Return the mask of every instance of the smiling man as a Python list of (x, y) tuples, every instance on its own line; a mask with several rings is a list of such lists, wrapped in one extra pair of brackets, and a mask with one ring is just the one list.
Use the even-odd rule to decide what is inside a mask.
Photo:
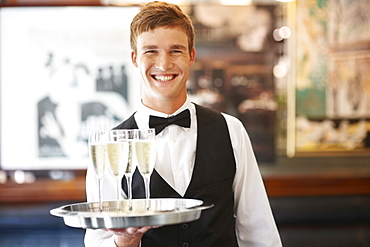
[[(156, 146), (157, 154), (155, 166), (151, 179), (150, 192), (152, 198), (195, 198), (214, 203), (214, 207), (202, 212), (200, 219), (190, 223), (157, 227), (149, 227), (108, 230), (86, 230), (85, 246), (170, 247), (178, 246), (211, 247), (280, 247), (281, 243), (258, 167), (247, 132), (239, 120), (229, 115), (217, 112), (190, 102), (186, 90), (186, 83), (196, 55), (194, 44), (194, 28), (188, 16), (184, 14), (178, 6), (163, 2), (151, 2), (143, 5), (131, 24), (131, 34), (132, 62), (141, 74), (142, 94), (141, 107), (130, 117), (114, 129), (138, 129), (156, 128)], [(98, 201), (98, 187), (92, 169), (88, 169), (86, 183), (88, 201)], [(145, 197), (143, 180), (137, 169), (133, 176), (133, 198), (141, 198)], [(115, 199), (115, 181), (111, 175), (107, 174), (104, 178), (104, 200)], [(182, 120), (177, 124), (156, 126), (157, 119), (170, 117), (173, 124), (173, 117)], [(120, 194), (125, 198), (125, 180)]]
[(189, 75), (190, 66), (193, 65), (195, 57), (195, 48), (192, 46), (190, 51), (189, 42), (187, 35), (180, 26), (170, 27), (166, 26), (156, 28), (140, 34), (137, 38), (136, 49), (131, 53), (133, 63), (139, 70), (141, 74), (143, 88), (142, 103), (152, 109), (168, 114), (172, 114), (183, 105), (187, 98), (186, 89), (186, 85)]

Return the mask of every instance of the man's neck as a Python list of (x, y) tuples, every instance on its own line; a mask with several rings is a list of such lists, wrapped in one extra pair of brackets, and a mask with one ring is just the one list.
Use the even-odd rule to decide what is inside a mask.
[(142, 99), (142, 103), (147, 107), (153, 110), (164, 113), (170, 115), (174, 113), (180, 108), (181, 108), (186, 101), (187, 98), (185, 96), (185, 99), (181, 101), (153, 101), (149, 104), (146, 103), (145, 99)]

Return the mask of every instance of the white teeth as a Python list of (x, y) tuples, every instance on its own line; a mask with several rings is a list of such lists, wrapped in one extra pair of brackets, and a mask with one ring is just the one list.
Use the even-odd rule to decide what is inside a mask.
[(154, 78), (159, 81), (165, 82), (166, 81), (172, 80), (175, 76), (173, 75), (162, 76), (160, 75), (155, 75)]

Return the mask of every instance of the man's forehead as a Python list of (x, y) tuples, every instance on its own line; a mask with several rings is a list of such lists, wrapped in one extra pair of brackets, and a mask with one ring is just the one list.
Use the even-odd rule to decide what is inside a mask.
[(152, 47), (162, 45), (174, 46), (178, 46), (178, 48), (187, 47), (188, 45), (188, 37), (186, 33), (187, 32), (184, 32), (182, 28), (178, 27), (157, 27), (155, 29), (143, 32), (142, 33), (138, 35), (137, 42), (139, 46), (146, 47), (150, 46)]
[[(187, 48), (187, 46), (180, 44), (173, 44), (168, 47), (172, 49), (186, 50)], [(152, 45), (148, 44), (150, 45), (145, 45), (141, 48), (146, 49), (157, 49), (160, 47), (157, 45)]]

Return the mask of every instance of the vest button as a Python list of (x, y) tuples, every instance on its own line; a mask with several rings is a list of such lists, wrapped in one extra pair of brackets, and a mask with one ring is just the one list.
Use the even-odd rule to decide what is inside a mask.
[(182, 226), (181, 226), (183, 230), (189, 229), (187, 228), (189, 227), (188, 224), (182, 224)]
[(182, 247), (189, 247), (191, 245), (187, 242), (183, 242), (182, 245)]

